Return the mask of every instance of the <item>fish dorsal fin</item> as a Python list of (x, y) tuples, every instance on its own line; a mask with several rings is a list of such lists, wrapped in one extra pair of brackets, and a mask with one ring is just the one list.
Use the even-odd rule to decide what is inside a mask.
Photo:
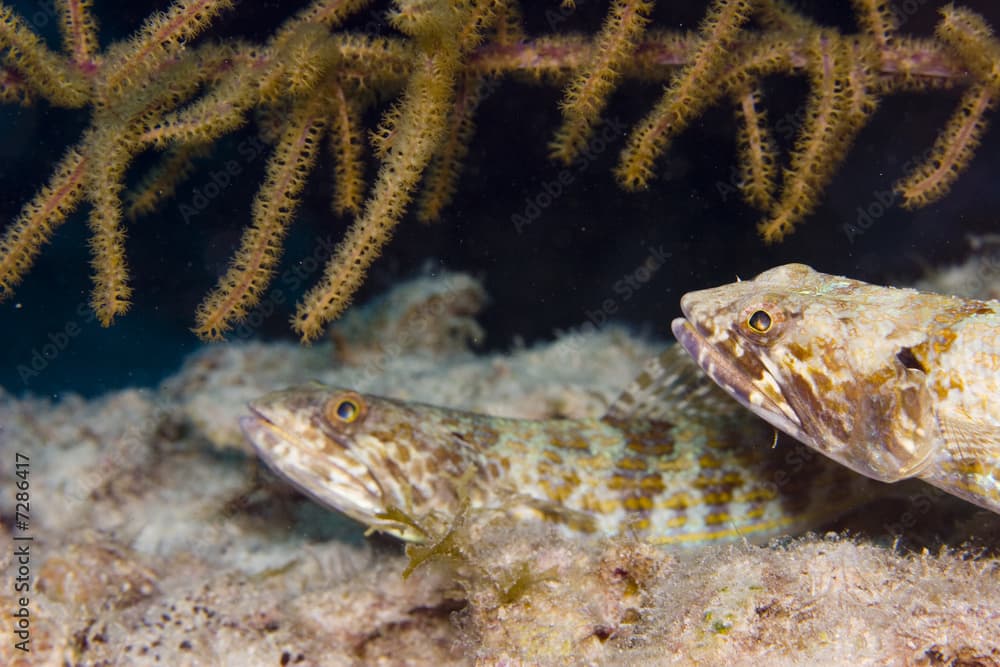
[(734, 412), (735, 402), (701, 371), (699, 367), (680, 345), (673, 344), (649, 360), (633, 381), (609, 407), (603, 418), (607, 420), (646, 419), (660, 421), (676, 422), (679, 416), (689, 420), (694, 418), (730, 415)]

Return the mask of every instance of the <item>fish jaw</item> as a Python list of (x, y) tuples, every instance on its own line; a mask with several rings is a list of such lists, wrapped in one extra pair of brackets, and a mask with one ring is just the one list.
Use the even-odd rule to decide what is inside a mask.
[(338, 390), (317, 385), (275, 392), (255, 400), (248, 406), (252, 414), (239, 418), (240, 427), (260, 458), (270, 469), (321, 505), (332, 508), (376, 530), (388, 533), (407, 541), (420, 540), (425, 537), (411, 526), (383, 518), (387, 510), (404, 506), (405, 493), (399, 493), (399, 480), (389, 479), (389, 475), (357, 453), (373, 449), (362, 434), (356, 438), (332, 428), (326, 422), (324, 407)]
[[(742, 369), (726, 354), (710, 342), (691, 322), (684, 318), (675, 318), (671, 324), (672, 331), (678, 342), (712, 380), (739, 403), (776, 428), (808, 444), (810, 437), (802, 428), (801, 422), (785, 399), (780, 404), (756, 388)], [(778, 384), (768, 372), (767, 382), (777, 388)]]

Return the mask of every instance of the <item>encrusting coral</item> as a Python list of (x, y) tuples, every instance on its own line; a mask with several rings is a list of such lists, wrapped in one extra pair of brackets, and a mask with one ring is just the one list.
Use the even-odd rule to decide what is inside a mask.
[[(397, 0), (385, 19), (397, 35), (377, 38), (343, 29), (344, 23), (369, 5), (365, 0), (317, 0), (280, 25), (266, 41), (193, 42), (233, 4), (232, 0), (177, 0), (164, 12), (151, 16), (134, 36), (99, 52), (95, 19), (88, 0), (56, 0), (64, 48), (54, 53), (9, 6), (0, 5), (0, 100), (25, 106), (41, 99), (54, 106), (91, 109), (91, 125), (56, 165), (51, 178), (0, 237), (0, 298), (9, 297), (42, 248), (76, 207), (89, 202), (93, 275), (92, 308), (105, 326), (128, 308), (132, 297), (124, 245), (124, 220), (156, 208), (190, 172), (191, 160), (258, 112), (275, 144), (244, 235), (227, 272), (197, 310), (195, 332), (203, 338), (218, 339), (251, 311), (266, 294), (307, 179), (325, 141), (336, 162), (335, 211), (357, 216), (319, 280), (299, 305), (292, 324), (305, 341), (319, 337), (325, 324), (343, 312), (424, 181), (419, 217), (436, 219), (454, 193), (484, 86), (496, 78), (508, 76), (564, 87), (563, 120), (551, 144), (552, 157), (568, 164), (579, 156), (611, 96), (624, 81), (668, 82), (662, 96), (629, 135), (615, 174), (627, 190), (648, 187), (657, 161), (677, 135), (720, 99), (732, 100), (740, 120), (741, 189), (746, 200), (767, 212), (758, 229), (766, 241), (779, 241), (811, 212), (858, 131), (884, 96), (897, 92), (956, 86), (964, 90), (962, 102), (926, 158), (895, 186), (906, 206), (923, 206), (943, 196), (971, 158), (1000, 89), (1000, 46), (983, 17), (956, 5), (945, 6), (934, 38), (916, 39), (900, 34), (888, 1), (853, 0), (859, 33), (848, 34), (822, 26), (781, 0), (713, 0), (698, 31), (672, 34), (657, 27), (651, 1), (614, 0), (596, 37), (556, 32), (535, 36), (527, 35), (515, 0)], [(805, 74), (811, 88), (798, 137), (784, 167), (765, 116), (763, 80), (777, 74)], [(399, 95), (370, 138), (381, 168), (367, 195), (363, 182), (363, 113), (383, 99)], [(131, 192), (125, 192), (124, 178), (133, 159), (147, 150), (164, 151), (163, 161)]]

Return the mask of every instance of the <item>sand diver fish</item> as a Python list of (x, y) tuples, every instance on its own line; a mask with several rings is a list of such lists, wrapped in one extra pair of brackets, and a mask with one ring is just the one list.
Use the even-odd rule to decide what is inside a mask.
[(518, 518), (555, 522), (566, 533), (608, 535), (629, 534), (657, 544), (692, 546), (745, 539), (758, 541), (819, 526), (870, 497), (876, 484), (798, 445), (771, 449), (774, 430), (720, 392), (677, 345), (654, 358), (602, 418), (533, 420), (502, 418), (364, 394), (316, 383), (271, 393), (250, 403), (251, 415), (241, 419), (242, 429), (262, 460), (281, 476), (321, 504), (344, 513), (374, 529), (414, 542), (432, 539), (427, 524), (446, 528), (467, 508), (495, 508)]
[(724, 390), (775, 427), (838, 462), (873, 479), (889, 482), (915, 477), (1000, 514), (1000, 302), (976, 300), (881, 286), (818, 272), (803, 264), (790, 264), (764, 271), (757, 278), (685, 294), (680, 304), (685, 317), (674, 320), (671, 327), (677, 339), (703, 369)]

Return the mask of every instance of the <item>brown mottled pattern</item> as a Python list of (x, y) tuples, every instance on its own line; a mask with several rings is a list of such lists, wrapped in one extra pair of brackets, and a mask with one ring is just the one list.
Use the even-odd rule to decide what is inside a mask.
[(684, 295), (681, 306), (686, 316), (673, 322), (674, 334), (709, 376), (742, 404), (778, 428), (853, 470), (887, 483), (914, 476), (991, 510), (1000, 513), (1000, 302), (974, 300), (879, 286), (817, 272), (805, 265), (791, 264), (766, 271), (756, 278)]
[(414, 541), (426, 537), (391, 511), (400, 511), (422, 524), (447, 525), (465, 505), (501, 509), (521, 518), (558, 522), (565, 530), (612, 535), (626, 532), (657, 543), (695, 546), (714, 541), (760, 539), (814, 527), (858, 503), (872, 483), (860, 477), (843, 489), (842, 502), (830, 503), (831, 483), (843, 484), (838, 466), (821, 459), (796, 468), (798, 446), (783, 442), (773, 449), (773, 430), (734, 403), (726, 403), (710, 418), (680, 409), (671, 422), (642, 419), (538, 420), (505, 419), (365, 395), (330, 387), (312, 385), (269, 394), (251, 404), (253, 416), (242, 419), (243, 429), (261, 457), (274, 470), (315, 499), (374, 528)]

